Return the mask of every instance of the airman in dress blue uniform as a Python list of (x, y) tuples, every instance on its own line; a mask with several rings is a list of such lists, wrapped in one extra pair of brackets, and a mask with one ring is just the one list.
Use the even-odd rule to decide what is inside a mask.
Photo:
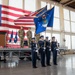
[(44, 67), (45, 67), (45, 53), (44, 44), (45, 44), (44, 40), (44, 36), (40, 36), (40, 40), (38, 41), (39, 47), (39, 51), (41, 58), (41, 66)]
[(35, 45), (37, 45), (35, 41), (35, 38), (32, 38), (31, 44), (31, 48), (32, 58), (32, 64), (33, 68), (37, 68), (36, 65), (37, 56), (37, 52), (36, 49), (37, 51), (37, 46)]
[(46, 57), (46, 62), (47, 66), (51, 66), (50, 63), (51, 51), (50, 44), (50, 40), (49, 42), (48, 37), (46, 37), (45, 43), (46, 51), (45, 49)]
[(53, 64), (56, 65), (57, 65), (57, 42), (55, 41), (55, 37), (52, 37), (51, 48), (51, 50), (53, 54)]

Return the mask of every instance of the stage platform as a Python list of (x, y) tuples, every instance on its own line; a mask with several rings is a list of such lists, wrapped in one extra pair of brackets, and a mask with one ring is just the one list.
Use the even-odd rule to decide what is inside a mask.
[(5, 60), (6, 60), (6, 56), (8, 56), (11, 61), (14, 55), (15, 56), (16, 56), (20, 58), (21, 60), (21, 58), (24, 59), (26, 57), (31, 57), (31, 48), (0, 48), (0, 57), (2, 57), (3, 55), (4, 59)]

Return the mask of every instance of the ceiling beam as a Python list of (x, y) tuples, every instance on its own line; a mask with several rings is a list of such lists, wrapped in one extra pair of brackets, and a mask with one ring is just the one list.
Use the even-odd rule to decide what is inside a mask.
[(63, 5), (65, 6), (74, 2), (75, 2), (75, 0), (73, 0), (68, 2), (64, 4)]
[(60, 3), (64, 3), (70, 0), (61, 0)]

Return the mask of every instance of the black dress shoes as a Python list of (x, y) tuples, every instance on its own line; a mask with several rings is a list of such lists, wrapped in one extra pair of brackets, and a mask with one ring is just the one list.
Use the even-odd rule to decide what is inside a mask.
[(37, 68), (35, 65), (33, 68)]
[(42, 67), (47, 67), (44, 65), (42, 65)]
[(47, 64), (47, 66), (51, 66), (51, 64)]
[(55, 64), (53, 65), (57, 65), (59, 64)]

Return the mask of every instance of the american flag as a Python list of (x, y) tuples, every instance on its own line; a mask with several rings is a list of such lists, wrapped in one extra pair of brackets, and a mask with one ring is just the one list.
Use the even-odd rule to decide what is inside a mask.
[[(17, 34), (18, 40), (15, 44), (14, 41), (15, 37), (16, 33), (16, 31), (17, 33), (20, 28), (20, 26), (16, 26), (14, 23), (14, 20), (18, 19), (19, 17), (24, 16), (30, 15), (31, 12), (26, 10), (21, 9), (9, 6), (4, 5), (0, 5), (0, 31), (7, 31), (6, 42), (6, 43), (8, 46), (12, 45), (10, 46), (14, 45), (17, 46), (15, 45), (19, 45), (20, 40)], [(13, 31), (13, 37), (11, 42), (8, 41), (10, 40), (12, 31)], [(25, 34), (27, 32), (28, 28), (26, 27), (24, 27), (25, 31)], [(27, 39), (26, 35), (25, 38), (26, 39)]]

